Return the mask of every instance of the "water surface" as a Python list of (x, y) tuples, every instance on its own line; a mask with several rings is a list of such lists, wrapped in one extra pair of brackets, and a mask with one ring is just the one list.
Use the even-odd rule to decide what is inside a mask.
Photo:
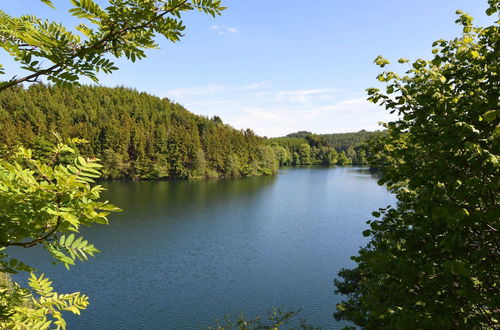
[(80, 263), (67, 272), (62, 265), (52, 266), (46, 252), (40, 249), (10, 250), (48, 275), (53, 280), (58, 293), (80, 291), (91, 297), (90, 307), (79, 317), (67, 315), (69, 329), (195, 329), (214, 325), (214, 320), (242, 312), (251, 316), (263, 314), (273, 306), (283, 306), (290, 309), (303, 309), (299, 316), (306, 318), (309, 323), (329, 329), (341, 328), (331, 316), (339, 299), (334, 293), (333, 281), (341, 267), (353, 266), (349, 258), (367, 241), (361, 234), (372, 211), (394, 203), (394, 197), (376, 183), (376, 178), (362, 168), (327, 168), (285, 169), (278, 176), (201, 181), (110, 182), (105, 197), (126, 211), (110, 216), (110, 226), (96, 226), (82, 230), (85, 237), (96, 245), (102, 252), (89, 262)]

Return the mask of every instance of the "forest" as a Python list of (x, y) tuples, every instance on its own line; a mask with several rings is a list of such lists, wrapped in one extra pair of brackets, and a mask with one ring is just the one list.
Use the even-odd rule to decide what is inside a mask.
[(369, 142), (378, 138), (384, 135), (383, 131), (379, 131), (371, 132), (363, 130), (353, 133), (316, 134), (306, 131), (301, 131), (289, 134), (285, 137), (273, 138), (266, 140), (274, 149), (277, 158), (281, 166), (321, 165), (326, 166), (339, 164), (343, 166), (350, 165), (368, 165), (368, 159), (370, 154), (368, 146)]
[(5, 158), (16, 145), (28, 146), (41, 156), (49, 152), (55, 138), (52, 132), (56, 132), (65, 138), (76, 137), (84, 139), (90, 142), (79, 147), (79, 152), (88, 157), (100, 158), (103, 167), (103, 179), (129, 178), (140, 179), (235, 177), (272, 174), (277, 172), (278, 166), (272, 147), (264, 143), (262, 138), (254, 134), (252, 130), (239, 131), (223, 123), (219, 117), (207, 118), (193, 114), (180, 105), (164, 99), (122, 87), (114, 88), (84, 86), (78, 87), (56, 87), (38, 84), (25, 89), (20, 87), (0, 93), (0, 143), (3, 147), (2, 153)]
[(60, 87), (38, 84), (26, 88), (18, 87), (0, 93), (0, 135), (1, 155), (5, 158), (20, 144), (34, 150), (37, 155), (43, 157), (48, 154), (55, 139), (53, 131), (65, 138), (81, 138), (90, 142), (79, 147), (79, 152), (86, 156), (100, 159), (103, 166), (103, 179), (131, 178), (136, 179), (173, 179), (235, 177), (275, 174), (280, 166), (367, 164), (364, 144), (367, 139), (380, 133), (363, 131), (356, 133), (318, 135), (307, 132), (293, 133), (281, 138), (265, 138), (257, 136), (252, 130), (237, 130), (226, 124), (217, 116), (209, 118), (193, 114), (180, 105), (171, 101), (123, 87), (110, 88), (93, 86)]

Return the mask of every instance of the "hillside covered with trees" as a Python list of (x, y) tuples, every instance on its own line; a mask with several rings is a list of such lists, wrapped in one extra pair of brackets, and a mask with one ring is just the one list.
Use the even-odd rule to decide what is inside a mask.
[(362, 131), (354, 133), (325, 134), (319, 135), (303, 131), (290, 134), (285, 137), (267, 139), (258, 136), (251, 130), (237, 130), (226, 124), (218, 117), (209, 118), (193, 114), (180, 105), (164, 99), (123, 87), (112, 88), (91, 86), (57, 87), (40, 84), (26, 88), (18, 87), (0, 93), (0, 156), (5, 157), (19, 145), (27, 146), (42, 156), (48, 154), (55, 139), (53, 131), (64, 137), (81, 138), (90, 142), (78, 148), (84, 156), (100, 158), (103, 167), (103, 179), (131, 178), (136, 179), (157, 179), (235, 177), (273, 174), (277, 172), (278, 166), (331, 165), (367, 165), (366, 141), (382, 133)]
[(278, 166), (272, 147), (264, 143), (264, 139), (255, 135), (250, 129), (239, 131), (223, 123), (219, 117), (210, 118), (195, 115), (176, 103), (130, 89), (83, 86), (79, 87), (56, 87), (38, 84), (25, 89), (20, 87), (4, 91), (0, 95), (0, 137), (1, 153), (5, 157), (18, 145), (23, 145), (34, 150), (40, 155), (48, 154), (55, 139), (53, 132), (57, 132), (63, 137), (76, 137), (86, 139), (89, 143), (80, 147), (80, 151), (84, 156), (100, 158), (103, 166), (103, 177), (107, 179), (126, 178), (154, 179), (159, 178), (183, 178), (234, 177), (271, 174), (277, 172)]
[(369, 140), (382, 136), (384, 133), (380, 131), (371, 132), (363, 130), (358, 132), (348, 133), (322, 134), (316, 134), (306, 131), (301, 131), (289, 134), (285, 137), (273, 138), (266, 140), (273, 148), (279, 161), (280, 165), (290, 165), (294, 166), (309, 165), (322, 165), (326, 166), (331, 165), (368, 165), (368, 152), (367, 144)]

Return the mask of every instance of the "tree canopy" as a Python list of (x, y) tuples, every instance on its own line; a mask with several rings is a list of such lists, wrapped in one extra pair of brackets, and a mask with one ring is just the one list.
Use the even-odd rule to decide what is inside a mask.
[[(457, 22), (463, 29), (463, 36), (449, 41), (439, 40), (433, 44), (433, 58), (429, 60), (419, 59), (412, 63), (405, 75), (401, 76), (391, 71), (385, 71), (378, 76), (378, 80), (387, 84), (385, 92), (372, 88), (368, 89), (369, 99), (398, 114), (400, 119), (387, 125), (388, 134), (375, 145), (372, 161), (384, 172), (380, 184), (385, 184), (398, 198), (397, 206), (384, 208), (372, 214), (377, 219), (369, 222), (370, 228), (363, 233), (372, 239), (353, 259), (358, 265), (353, 269), (344, 269), (339, 274), (342, 279), (336, 280), (337, 292), (348, 296), (339, 306), (335, 318), (351, 321), (364, 328), (432, 328), (449, 329), (498, 328), (500, 323), (500, 293), (499, 188), (500, 167), (498, 162), (500, 142), (499, 78), (500, 32), (498, 23), (499, 0), (490, 0), (489, 15), (498, 15), (495, 24), (487, 27), (474, 27), (471, 16), (459, 11)], [(389, 60), (379, 57), (374, 61), (381, 67), (388, 66)], [(407, 63), (407, 59), (400, 59), (399, 63)]]
[(82, 155), (101, 159), (103, 179), (131, 178), (136, 179), (161, 179), (251, 176), (276, 173), (278, 166), (274, 150), (250, 130), (237, 130), (226, 124), (219, 118), (209, 118), (193, 114), (180, 105), (157, 97), (125, 88), (111, 88), (91, 86), (67, 87), (48, 86), (39, 84), (26, 89), (16, 88), (0, 93), (0, 124), (3, 128), (0, 132), (0, 142), (4, 147), (3, 154), (7, 155), (20, 144), (33, 149), (36, 155), (47, 158), (45, 154), (55, 140), (52, 131), (56, 131), (64, 138), (83, 138), (90, 142), (79, 146)]

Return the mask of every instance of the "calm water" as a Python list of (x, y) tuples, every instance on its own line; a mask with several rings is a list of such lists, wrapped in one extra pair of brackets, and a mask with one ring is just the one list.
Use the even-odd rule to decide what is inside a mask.
[(81, 263), (67, 272), (62, 265), (52, 266), (46, 252), (40, 249), (10, 250), (47, 274), (55, 283), (58, 293), (80, 291), (91, 297), (91, 306), (79, 317), (67, 316), (70, 329), (194, 329), (214, 325), (214, 320), (242, 312), (250, 316), (264, 313), (274, 305), (301, 310), (300, 317), (306, 318), (309, 323), (329, 329), (340, 328), (332, 316), (339, 298), (334, 295), (333, 280), (340, 268), (353, 265), (349, 258), (366, 242), (361, 233), (367, 226), (365, 222), (373, 210), (394, 203), (394, 198), (365, 170), (354, 168), (284, 169), (279, 176), (188, 182), (114, 182), (106, 184), (108, 191), (105, 197), (126, 211), (111, 217), (111, 225), (85, 228), (82, 233), (103, 252), (89, 262)]

